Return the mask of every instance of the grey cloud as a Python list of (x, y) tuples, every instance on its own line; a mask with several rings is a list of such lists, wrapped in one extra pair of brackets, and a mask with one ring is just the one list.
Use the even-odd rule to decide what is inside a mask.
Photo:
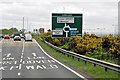
[(118, 16), (117, 9), (117, 3), (116, 1), (112, 2), (106, 2), (109, 0), (107, 0), (103, 2), (93, 2), (87, 1), (89, 2), (85, 2), (82, 0), (71, 0), (67, 1), (63, 0), (52, 0), (47, 2), (42, 0), (38, 1), (31, 0), (28, 2), (20, 2), (14, 1), (16, 2), (10, 2), (6, 3), (6, 2), (0, 4), (4, 5), (2, 14), (3, 13), (2, 17), (3, 15), (4, 24), (7, 26), (11, 24), (10, 22), (15, 21), (16, 19), (17, 23), (15, 25), (22, 26), (22, 17), (25, 17), (25, 21), (28, 16), (29, 25), (31, 25), (31, 29), (34, 28), (36, 28), (38, 26), (39, 29), (40, 25), (42, 25), (47, 29), (51, 28), (50, 21), (51, 18), (50, 13), (53, 12), (55, 11), (53, 10), (60, 10), (62, 13), (63, 9), (61, 8), (66, 7), (64, 8), (69, 9), (71, 10), (65, 10), (68, 11), (75, 11), (71, 9), (73, 8), (69, 8), (69, 6), (74, 8), (72, 9), (74, 9), (78, 10), (78, 14), (79, 13), (81, 9), (81, 13), (83, 13), (84, 17), (84, 28), (89, 28), (89, 26), (93, 26), (92, 28), (98, 28), (94, 25), (102, 26), (100, 25), (106, 25), (104, 26), (108, 28), (113, 26), (109, 26), (117, 23), (117, 20), (114, 18)]

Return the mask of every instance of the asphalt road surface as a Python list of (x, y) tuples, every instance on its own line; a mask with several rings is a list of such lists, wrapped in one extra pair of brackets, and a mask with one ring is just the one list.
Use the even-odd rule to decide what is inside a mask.
[(7, 39), (5, 40), (1, 40), (0, 43), (1, 47), (0, 52), (0, 56), (2, 56), (2, 58), (0, 60), (0, 70), (2, 74), (1, 73), (2, 78), (83, 78), (84, 80), (84, 77), (68, 67), (64, 65), (58, 61), (51, 57), (46, 53), (43, 50), (33, 38), (33, 41), (31, 42), (25, 42), (24, 40), (20, 41), (13, 41), (12, 39), (8, 40)]

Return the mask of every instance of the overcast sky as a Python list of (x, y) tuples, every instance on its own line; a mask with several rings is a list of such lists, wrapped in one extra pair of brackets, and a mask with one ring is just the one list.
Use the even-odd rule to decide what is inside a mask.
[[(93, 32), (99, 32), (100, 30), (100, 29), (104, 32), (114, 33), (116, 32), (118, 28), (117, 29), (118, 21), (118, 1), (120, 0), (0, 0), (0, 24), (1, 28), (8, 28), (15, 27), (19, 29), (23, 28), (22, 27), (22, 19), (24, 16), (25, 20), (25, 28), (28, 29), (33, 30), (34, 28), (38, 28), (42, 27), (45, 28), (46, 32), (49, 29), (51, 29), (51, 13), (82, 13), (83, 15), (83, 29), (86, 30)], [(28, 23), (29, 29), (27, 26), (27, 20), (28, 18)]]

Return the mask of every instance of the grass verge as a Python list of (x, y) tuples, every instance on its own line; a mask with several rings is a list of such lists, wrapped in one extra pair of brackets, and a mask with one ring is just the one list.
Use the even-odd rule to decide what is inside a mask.
[(91, 76), (93, 78), (110, 78), (108, 79), (112, 78), (110, 79), (116, 78), (120, 78), (119, 75), (120, 77), (120, 73), (110, 70), (109, 69), (106, 73), (104, 67), (98, 66), (98, 64), (95, 68), (92, 63), (86, 63), (82, 60), (78, 61), (77, 60), (76, 58), (73, 59), (67, 56), (68, 55), (63, 55), (62, 53), (57, 51), (46, 44), (39, 39), (37, 38), (35, 38), (37, 41), (42, 47), (45, 51), (53, 57), (65, 64), (70, 66), (76, 70), (77, 70), (77, 72), (83, 73), (83, 74)]

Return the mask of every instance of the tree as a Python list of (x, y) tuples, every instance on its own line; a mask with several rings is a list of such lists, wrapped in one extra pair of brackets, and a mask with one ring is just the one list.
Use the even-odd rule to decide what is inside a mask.
[(18, 32), (18, 29), (16, 28), (10, 28), (9, 30), (13, 31)]
[(15, 33), (19, 31), (18, 30), (17, 28), (11, 28), (9, 29), (2, 29), (2, 34), (9, 34), (10, 35)]

